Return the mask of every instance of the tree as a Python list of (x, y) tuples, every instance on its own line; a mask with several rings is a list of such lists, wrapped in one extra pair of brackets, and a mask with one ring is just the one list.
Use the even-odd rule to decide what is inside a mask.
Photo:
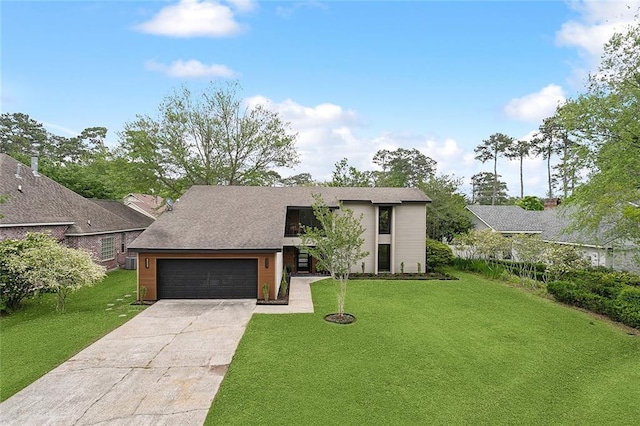
[(514, 203), (525, 210), (534, 211), (540, 211), (544, 210), (544, 203), (538, 197), (532, 196), (527, 196), (521, 198)]
[(529, 156), (532, 146), (531, 141), (521, 140), (517, 140), (513, 139), (510, 145), (508, 145), (505, 152), (505, 156), (510, 159), (515, 159), (519, 160), (520, 184), (520, 198), (523, 198), (524, 194), (523, 179), (523, 162), (524, 158)]
[(349, 164), (347, 158), (343, 158), (340, 162), (335, 163), (331, 181), (327, 183), (327, 186), (334, 187), (369, 187), (373, 186), (373, 180), (371, 172), (367, 171), (360, 171)]
[(588, 181), (576, 187), (567, 204), (575, 210), (572, 216), (572, 228), (589, 231), (604, 230), (605, 238), (640, 242), (640, 215), (637, 208), (640, 197), (640, 122), (638, 115), (640, 104), (640, 20), (637, 15), (634, 22), (624, 32), (616, 33), (606, 44), (598, 72), (590, 76), (586, 92), (566, 104), (557, 114), (573, 134), (579, 135), (591, 155), (592, 165)]
[(281, 178), (279, 182), (281, 186), (289, 187), (300, 186), (313, 186), (317, 185), (313, 179), (310, 173), (301, 173), (285, 178)]
[(493, 189), (491, 197), (491, 205), (497, 204), (499, 187), (498, 182), (497, 165), (497, 161), (500, 155), (504, 155), (507, 149), (513, 142), (513, 138), (501, 133), (495, 133), (488, 138), (490, 139), (483, 140), (481, 144), (474, 149), (476, 156), (475, 158), (483, 163), (492, 159), (494, 164), (493, 181)]
[(141, 162), (152, 171), (165, 188), (178, 195), (189, 186), (196, 184), (217, 185), (258, 185), (274, 181), (273, 169), (277, 167), (291, 167), (299, 162), (295, 145), (297, 134), (290, 132), (289, 123), (282, 122), (278, 114), (261, 105), (244, 108), (237, 96), (238, 82), (222, 87), (211, 85), (200, 93), (193, 94), (186, 86), (180, 91), (166, 97), (160, 105), (157, 118), (138, 115), (135, 121), (126, 123), (120, 137), (121, 146), (133, 162)]
[(455, 235), (466, 232), (472, 227), (472, 223), (469, 211), (464, 207), (468, 204), (465, 196), (459, 193), (459, 187), (462, 180), (453, 176), (443, 175), (439, 176), (434, 176), (419, 186), (420, 189), (431, 198), (432, 202), (427, 204), (426, 211), (427, 236), (431, 239), (441, 241), (444, 239), (450, 242)]
[(411, 149), (399, 148), (394, 151), (384, 150), (377, 151), (373, 158), (373, 162), (381, 167), (382, 171), (374, 172), (375, 186), (382, 187), (417, 187), (422, 183), (426, 181), (434, 175), (437, 163), (432, 159), (426, 156), (416, 149)]
[(341, 202), (337, 211), (330, 209), (320, 195), (314, 194), (313, 212), (321, 227), (302, 226), (301, 243), (316, 260), (319, 268), (328, 271), (337, 287), (337, 314), (341, 319), (344, 315), (344, 306), (346, 297), (347, 283), (351, 269), (355, 265), (369, 254), (361, 249), (364, 243), (362, 236), (365, 230), (361, 223), (363, 216), (355, 217), (352, 210), (344, 207)]
[(0, 242), (0, 312), (7, 311), (13, 311), (19, 308), (22, 300), (37, 293), (43, 286), (39, 283), (33, 283), (29, 281), (22, 275), (14, 272), (12, 266), (17, 262), (17, 258), (23, 254), (27, 249), (39, 246), (48, 238), (45, 234), (39, 234), (29, 233), (24, 239), (18, 240), (9, 239)]
[(36, 153), (40, 154), (44, 154), (47, 147), (48, 133), (42, 124), (31, 118), (27, 114), (19, 113), (3, 113), (0, 117), (0, 151), (10, 155), (19, 154), (31, 155)]
[(506, 183), (499, 180), (500, 176), (496, 176), (489, 172), (481, 172), (471, 176), (472, 190), (472, 204), (479, 204), (483, 205), (496, 204), (506, 204), (509, 200)]
[(29, 247), (16, 256), (11, 257), (9, 261), (9, 270), (31, 285), (50, 290), (57, 294), (57, 311), (64, 312), (66, 299), (68, 294), (84, 286), (90, 286), (102, 280), (105, 275), (104, 267), (95, 264), (90, 254), (84, 251), (60, 245), (54, 238), (47, 236), (34, 236), (27, 233), (27, 239), (32, 238), (37, 239), (37, 244)]

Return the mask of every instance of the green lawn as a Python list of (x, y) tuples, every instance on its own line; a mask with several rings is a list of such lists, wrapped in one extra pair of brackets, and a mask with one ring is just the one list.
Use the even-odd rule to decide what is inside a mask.
[(118, 270), (108, 274), (104, 281), (92, 287), (81, 289), (68, 296), (65, 314), (56, 313), (56, 296), (52, 294), (45, 294), (35, 298), (24, 300), (22, 309), (8, 316), (0, 319), (0, 400), (6, 399), (31, 383), (110, 331), (116, 328), (141, 311), (142, 307), (129, 305), (136, 297), (135, 289), (136, 277), (135, 271)]
[(348, 326), (325, 323), (322, 316), (335, 310), (334, 288), (325, 281), (311, 285), (317, 314), (281, 315), (254, 315), (208, 416), (207, 423), (224, 425), (277, 424), (325, 425), (332, 424), (636, 424), (640, 416), (640, 340), (614, 325), (532, 294), (472, 275), (460, 274), (460, 281), (350, 281), (347, 297), (347, 311), (356, 315), (357, 323)]

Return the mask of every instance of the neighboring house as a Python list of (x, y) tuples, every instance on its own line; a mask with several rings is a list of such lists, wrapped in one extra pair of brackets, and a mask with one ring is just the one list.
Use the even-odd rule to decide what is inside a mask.
[(144, 194), (130, 193), (123, 200), (123, 204), (128, 207), (148, 216), (155, 219), (161, 215), (166, 208), (163, 198), (158, 196)]
[(515, 234), (538, 234), (543, 241), (548, 242), (571, 245), (580, 249), (593, 266), (603, 266), (619, 270), (625, 270), (640, 273), (640, 269), (634, 259), (638, 254), (638, 247), (615, 241), (608, 241), (601, 235), (590, 235), (564, 231), (569, 227), (570, 223), (566, 210), (562, 207), (551, 208), (543, 211), (528, 211), (516, 206), (470, 205), (466, 207), (472, 214), (472, 221), (476, 230), (489, 229), (507, 236), (511, 236)]
[[(170, 210), (166, 212), (129, 246), (130, 251), (138, 252), (138, 284), (145, 287), (147, 300), (179, 298), (257, 298), (263, 283), (269, 284), (271, 298), (277, 294), (284, 265), (295, 273), (317, 273), (316, 263), (306, 250), (300, 247), (299, 224), (312, 225), (315, 219), (312, 210), (313, 194), (319, 194), (330, 207), (337, 208), (340, 201), (357, 215), (363, 214), (362, 224), (365, 229), (363, 249), (370, 254), (363, 260), (365, 272), (398, 272), (403, 261), (405, 272), (417, 272), (418, 263), (425, 267), (426, 203), (431, 201), (420, 190), (413, 188), (359, 188), (289, 187), (192, 186)], [(360, 272), (362, 264), (352, 266), (353, 272)]]
[(9, 197), (0, 207), (0, 240), (11, 239), (21, 239), (29, 232), (48, 232), (60, 242), (72, 248), (81, 248), (93, 253), (97, 263), (111, 269), (123, 266), (129, 244), (154, 221), (146, 216), (132, 210), (117, 201), (89, 200), (72, 191), (5, 154), (0, 153), (0, 193)]

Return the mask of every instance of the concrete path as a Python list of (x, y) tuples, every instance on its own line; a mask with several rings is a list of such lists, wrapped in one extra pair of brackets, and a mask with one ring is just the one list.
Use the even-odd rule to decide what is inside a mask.
[(0, 425), (202, 425), (255, 307), (255, 300), (169, 300), (158, 302), (12, 397), (0, 404)]
[(289, 305), (257, 305), (254, 312), (257, 313), (277, 314), (300, 313), (313, 313), (314, 309), (310, 287), (310, 283), (328, 278), (325, 276), (308, 276), (300, 277), (291, 277), (289, 292)]
[(256, 300), (164, 300), (158, 302), (7, 400), (0, 404), (0, 425), (202, 425), (253, 312), (260, 313), (314, 313), (310, 284), (326, 277), (293, 277), (290, 289), (289, 305), (256, 305)]

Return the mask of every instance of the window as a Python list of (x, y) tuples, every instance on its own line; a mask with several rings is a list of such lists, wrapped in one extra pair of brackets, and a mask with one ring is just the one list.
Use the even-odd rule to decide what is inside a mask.
[(114, 259), (115, 257), (115, 241), (114, 237), (105, 237), (107, 238), (102, 238), (101, 243), (102, 243), (101, 250), (101, 259), (102, 261)]
[(391, 272), (391, 252), (389, 244), (378, 244), (378, 272)]
[(392, 207), (379, 207), (379, 234), (391, 234), (391, 221)]

